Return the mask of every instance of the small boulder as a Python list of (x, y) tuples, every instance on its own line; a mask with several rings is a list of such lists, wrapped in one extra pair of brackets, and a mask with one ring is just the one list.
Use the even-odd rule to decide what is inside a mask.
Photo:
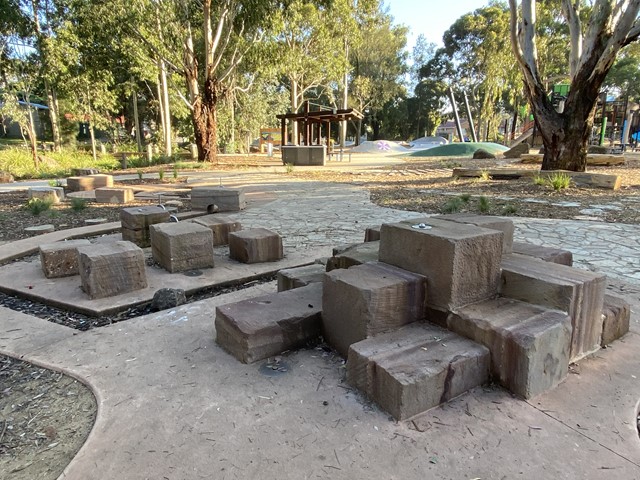
[(159, 311), (171, 308), (174, 308), (187, 302), (185, 292), (183, 289), (166, 288), (162, 288), (155, 292), (151, 305), (151, 311)]
[(10, 172), (2, 171), (0, 171), (0, 183), (12, 183), (14, 182), (14, 178)]
[(479, 149), (474, 152), (473, 159), (495, 159), (496, 157), (495, 155), (483, 149)]
[(529, 154), (529, 145), (526, 143), (521, 143), (517, 145), (504, 152), (504, 158), (519, 158), (523, 155)]

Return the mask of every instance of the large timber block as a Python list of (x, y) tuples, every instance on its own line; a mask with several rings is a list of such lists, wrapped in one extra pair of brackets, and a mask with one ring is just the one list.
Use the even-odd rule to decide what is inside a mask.
[(456, 334), (427, 323), (417, 322), (385, 334), (353, 344), (349, 350), (346, 372), (348, 383), (358, 388), (398, 420), (403, 420), (437, 406), (475, 387), (486, 383), (488, 379), (490, 358), (488, 349)]
[(47, 201), (57, 204), (61, 202), (65, 198), (64, 193), (64, 189), (61, 187), (30, 187), (28, 191), (28, 199), (36, 198)]
[(381, 230), (379, 260), (425, 276), (428, 282), (429, 296), (428, 302), (429, 306), (447, 310), (495, 296), (498, 289), (504, 232), (433, 218), (419, 218), (392, 224), (383, 224)]
[(130, 241), (143, 248), (151, 246), (149, 227), (155, 224), (168, 222), (170, 219), (170, 212), (163, 208), (158, 206), (146, 206), (144, 207), (134, 207), (124, 208), (120, 211), (121, 229), (123, 240)]
[(306, 286), (312, 283), (322, 283), (324, 279), (325, 267), (324, 265), (318, 263), (315, 264), (281, 270), (277, 272), (277, 282), (278, 292), (285, 291)]
[(94, 189), (94, 179), (89, 176), (74, 176), (67, 178), (67, 190), (71, 192), (86, 191)]
[(125, 204), (134, 201), (134, 191), (130, 188), (117, 188), (103, 187), (95, 189), (95, 199), (97, 203)]
[(201, 187), (194, 187), (191, 191), (191, 206), (193, 210), (203, 210), (210, 213), (227, 211), (236, 212), (246, 208), (246, 204), (244, 190), (240, 188), (214, 187), (203, 186)]
[(534, 245), (522, 242), (513, 242), (513, 253), (516, 254), (537, 258), (544, 261), (568, 266), (572, 267), (572, 252), (567, 250), (550, 247)]
[(92, 174), (88, 176), (93, 179), (93, 185), (94, 189), (101, 188), (109, 187), (113, 187), (114, 184), (112, 175), (104, 174)]
[(572, 320), (572, 335), (570, 361), (576, 361), (600, 348), (603, 323), (601, 318), (606, 284), (605, 275), (520, 255), (505, 255), (502, 262), (502, 278), (500, 291), (501, 295), (526, 302), (564, 311), (568, 313)]
[(525, 398), (530, 398), (554, 387), (566, 377), (568, 370), (572, 327), (569, 315), (565, 312), (545, 308), (540, 306), (502, 297), (462, 307), (449, 315), (447, 321), (447, 328), (487, 347), (491, 353), (491, 368), (493, 376), (507, 389)]
[(155, 261), (171, 273), (204, 268), (214, 268), (213, 234), (209, 228), (190, 222), (181, 222), (175, 223), (171, 222), (152, 225), (149, 227), (151, 240), (152, 254)]
[(366, 228), (365, 233), (364, 242), (368, 242), (379, 241), (380, 239), (380, 233), (381, 225), (377, 225), (379, 226), (374, 226)]
[(631, 308), (629, 304), (623, 299), (614, 295), (609, 294), (605, 294), (602, 315), (603, 326), (601, 346), (606, 346), (625, 335), (629, 330)]
[(83, 239), (70, 240), (40, 245), (39, 250), (40, 259), (43, 272), (46, 278), (56, 278), (76, 275), (79, 273), (78, 256), (78, 247), (90, 245), (89, 240)]
[(502, 249), (503, 254), (507, 254), (512, 253), (514, 228), (513, 222), (508, 218), (493, 216), (478, 215), (472, 214), (460, 213), (456, 214), (439, 215), (433, 218), (436, 218), (464, 224), (468, 224), (493, 230), (498, 230), (504, 233)]
[(343, 247), (338, 247), (333, 249), (333, 256), (327, 260), (326, 269), (327, 272), (337, 269), (344, 269), (370, 262), (378, 262), (380, 241), (370, 241), (365, 243), (348, 245)]
[(241, 230), (242, 228), (241, 223), (224, 216), (217, 215), (211, 214), (213, 215), (206, 215), (193, 219), (193, 222), (204, 226), (211, 229), (213, 236), (213, 242), (214, 246), (227, 245), (229, 242), (229, 233)]
[(108, 297), (146, 288), (147, 284), (144, 253), (141, 249), (131, 242), (123, 241), (118, 241), (113, 243), (95, 244), (78, 247), (78, 262), (83, 291), (92, 299)]
[(351, 344), (425, 318), (425, 313), (427, 293), (425, 277), (379, 262), (374, 262), (343, 269), (339, 269), (326, 273), (323, 285), (323, 331), (326, 341), (342, 355), (346, 357)]
[(252, 363), (281, 353), (286, 350), (295, 349), (319, 337), (321, 333), (322, 285), (317, 283), (303, 287), (216, 307), (215, 327), (217, 343), (241, 362)]
[(249, 264), (254, 263), (276, 261), (282, 259), (284, 255), (283, 250), (282, 239), (279, 234), (264, 228), (254, 228), (229, 233), (229, 243), (230, 257), (240, 262)]
[(99, 169), (95, 168), (73, 168), (71, 173), (75, 176), (86, 176), (95, 174), (99, 174)]

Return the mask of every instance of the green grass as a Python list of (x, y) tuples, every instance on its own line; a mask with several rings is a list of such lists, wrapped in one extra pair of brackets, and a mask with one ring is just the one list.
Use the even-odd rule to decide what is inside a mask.
[(479, 181), (485, 182), (491, 180), (491, 177), (488, 171), (486, 170), (481, 170), (479, 178)]
[(78, 212), (85, 210), (87, 208), (88, 204), (87, 200), (83, 198), (76, 197), (72, 197), (70, 201), (70, 204), (73, 211)]
[(441, 213), (446, 214), (456, 213), (461, 210), (464, 202), (460, 197), (454, 197), (447, 200), (441, 209)]
[(507, 216), (509, 216), (514, 214), (517, 212), (517, 208), (516, 206), (511, 204), (508, 204), (504, 206), (502, 210), (502, 215)]
[(469, 202), (471, 198), (471, 194), (465, 193), (466, 194), (462, 194), (458, 197), (465, 203), (467, 203)]
[(293, 173), (294, 169), (294, 167), (293, 163), (286, 163), (285, 165), (286, 173), (289, 174)]
[(10, 172), (17, 179), (40, 178), (56, 178), (69, 176), (73, 168), (97, 168), (103, 171), (111, 171), (119, 166), (119, 162), (110, 155), (101, 156), (95, 162), (90, 154), (78, 151), (65, 151), (60, 153), (48, 152), (40, 153), (53, 161), (47, 162), (41, 162), (38, 168), (35, 167), (29, 150), (22, 148), (9, 148), (2, 151), (0, 155), (0, 170)]
[(162, 181), (164, 180), (165, 171), (162, 169), (158, 171), (159, 180)]
[(547, 184), (547, 180), (542, 176), (538, 174), (533, 177), (533, 183), (536, 185), (540, 186), (544, 186)]
[(548, 183), (555, 191), (559, 191), (565, 189), (569, 187), (571, 183), (571, 178), (568, 174), (561, 172), (555, 172), (548, 177)]

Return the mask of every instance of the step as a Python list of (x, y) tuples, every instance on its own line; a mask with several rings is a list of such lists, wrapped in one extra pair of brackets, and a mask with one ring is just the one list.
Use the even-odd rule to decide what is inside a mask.
[(216, 340), (219, 345), (243, 363), (252, 363), (304, 345), (320, 336), (321, 332), (322, 286), (319, 282), (307, 286), (254, 298), (217, 307), (215, 320)]
[(315, 263), (315, 264), (281, 270), (277, 272), (277, 283), (279, 292), (302, 287), (314, 283), (322, 283), (325, 275), (325, 266), (319, 263)]
[(505, 255), (502, 261), (502, 278), (500, 290), (501, 295), (526, 302), (564, 311), (568, 313), (572, 320), (571, 362), (576, 361), (600, 349), (603, 324), (602, 319), (603, 303), (606, 285), (605, 275), (520, 255)]
[(437, 406), (475, 387), (487, 383), (490, 363), (488, 349), (456, 334), (425, 322), (416, 322), (394, 331), (350, 345), (347, 365), (347, 382), (359, 389), (398, 420), (403, 420)]
[(491, 351), (491, 373), (503, 386), (521, 397), (530, 398), (551, 389), (564, 379), (568, 371), (571, 336), (571, 318), (564, 312), (550, 309), (507, 298), (498, 298), (463, 307), (450, 314), (447, 320), (447, 327), (453, 331), (485, 346)]
[(326, 269), (327, 272), (337, 269), (347, 269), (353, 266), (371, 262), (378, 261), (380, 241), (370, 241), (364, 243), (349, 245), (343, 248), (334, 248), (333, 256), (328, 259)]
[(513, 242), (513, 253), (516, 254), (537, 258), (544, 261), (568, 266), (572, 266), (572, 252), (562, 249), (544, 246), (535, 245), (522, 242)]

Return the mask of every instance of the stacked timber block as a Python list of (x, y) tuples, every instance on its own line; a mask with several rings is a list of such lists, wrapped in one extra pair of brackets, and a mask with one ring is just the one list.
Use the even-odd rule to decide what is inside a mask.
[(359, 342), (350, 347), (347, 365), (347, 381), (362, 391), (396, 419), (402, 420), (428, 410), (488, 381), (490, 358), (488, 349), (451, 332), (426, 323), (414, 323), (391, 332)]
[(505, 298), (497, 298), (459, 308), (448, 316), (447, 328), (487, 347), (491, 353), (491, 368), (493, 377), (511, 391), (525, 398), (529, 398), (553, 388), (567, 376), (569, 361), (572, 329), (570, 317), (564, 312)]
[(238, 231), (242, 229), (241, 223), (227, 217), (211, 214), (213, 215), (206, 215), (194, 219), (193, 222), (201, 225), (210, 228), (213, 234), (213, 246), (227, 245), (229, 242), (229, 233)]
[(213, 233), (209, 228), (190, 222), (179, 222), (177, 223), (162, 223), (149, 226), (151, 240), (152, 254), (155, 261), (171, 273), (204, 268), (214, 268)]
[(201, 187), (194, 187), (191, 191), (191, 206), (193, 210), (203, 210), (210, 213), (219, 212), (236, 212), (246, 208), (246, 204), (244, 190), (240, 188), (214, 187), (203, 186)]
[(151, 241), (149, 228), (151, 225), (168, 222), (170, 219), (170, 212), (163, 208), (158, 206), (146, 206), (144, 207), (136, 207), (124, 208), (120, 211), (121, 229), (123, 240), (130, 241), (142, 248), (151, 247)]
[(327, 272), (337, 269), (344, 269), (370, 262), (378, 261), (379, 253), (380, 241), (370, 241), (360, 244), (355, 244), (342, 247), (333, 248), (333, 256), (328, 259), (326, 267)]
[(573, 262), (572, 252), (567, 250), (543, 246), (534, 245), (521, 242), (513, 242), (513, 253), (519, 255), (523, 255), (536, 258), (548, 262), (565, 265), (571, 267)]
[(144, 255), (142, 250), (133, 243), (125, 241), (117, 241), (117, 242), (77, 247), (79, 270), (83, 291), (92, 299), (104, 298), (146, 288), (147, 284)]
[(36, 198), (51, 202), (57, 204), (64, 200), (64, 189), (61, 187), (30, 187), (28, 191), (28, 199)]
[(321, 331), (322, 284), (316, 283), (307, 286), (225, 305), (217, 307), (215, 320), (216, 340), (219, 345), (243, 363), (252, 363), (271, 356), (277, 355), (284, 351), (300, 347), (318, 337)]
[(375, 262), (360, 265), (345, 269), (337, 269), (327, 273), (324, 279), (323, 298), (323, 330), (325, 339), (343, 356), (347, 356), (350, 345), (378, 334), (393, 330), (410, 323), (424, 319), (427, 296), (426, 277), (382, 263)]
[(629, 331), (630, 317), (631, 310), (629, 304), (621, 298), (610, 294), (605, 294), (602, 315), (603, 326), (602, 335), (601, 346), (604, 347), (623, 336)]
[[(456, 214), (440, 215), (433, 217), (439, 219), (451, 221), (463, 224), (467, 224), (503, 232), (503, 237), (502, 254), (510, 254), (513, 250), (513, 242), (514, 226), (512, 221), (506, 218), (502, 217), (468, 214), (460, 213), (462, 214)], [(425, 219), (426, 223), (430, 220)]]
[(502, 261), (501, 295), (554, 309), (558, 309), (568, 313), (572, 321), (572, 335), (570, 353), (570, 361), (576, 361), (600, 348), (603, 324), (602, 319), (603, 304), (606, 285), (606, 276), (588, 271), (523, 256), (518, 257), (506, 255)]
[(447, 311), (470, 303), (487, 299), (497, 294), (500, 277), (500, 263), (502, 255), (504, 233), (500, 231), (487, 229), (434, 218), (429, 218), (382, 225), (379, 255), (380, 261), (427, 277), (428, 292), (428, 306)]
[(79, 273), (78, 254), (78, 247), (91, 245), (89, 241), (84, 239), (78, 239), (40, 245), (39, 250), (40, 259), (43, 272), (46, 278), (57, 278), (76, 275)]
[(134, 199), (134, 193), (132, 188), (120, 188), (102, 187), (95, 189), (95, 198), (97, 203), (101, 203), (124, 204), (132, 202)]
[(278, 271), (277, 276), (277, 282), (278, 292), (289, 290), (306, 286), (312, 283), (322, 283), (324, 279), (325, 266), (321, 264), (313, 264), (310, 265), (286, 269)]
[(113, 187), (113, 176), (102, 174), (93, 174), (91, 175), (87, 175), (68, 177), (67, 180), (67, 189), (71, 192), (84, 191), (93, 190), (97, 188), (109, 187)]
[(254, 228), (229, 233), (229, 243), (230, 257), (240, 262), (249, 264), (254, 263), (277, 261), (283, 258), (283, 250), (282, 239), (279, 234), (264, 228)]

